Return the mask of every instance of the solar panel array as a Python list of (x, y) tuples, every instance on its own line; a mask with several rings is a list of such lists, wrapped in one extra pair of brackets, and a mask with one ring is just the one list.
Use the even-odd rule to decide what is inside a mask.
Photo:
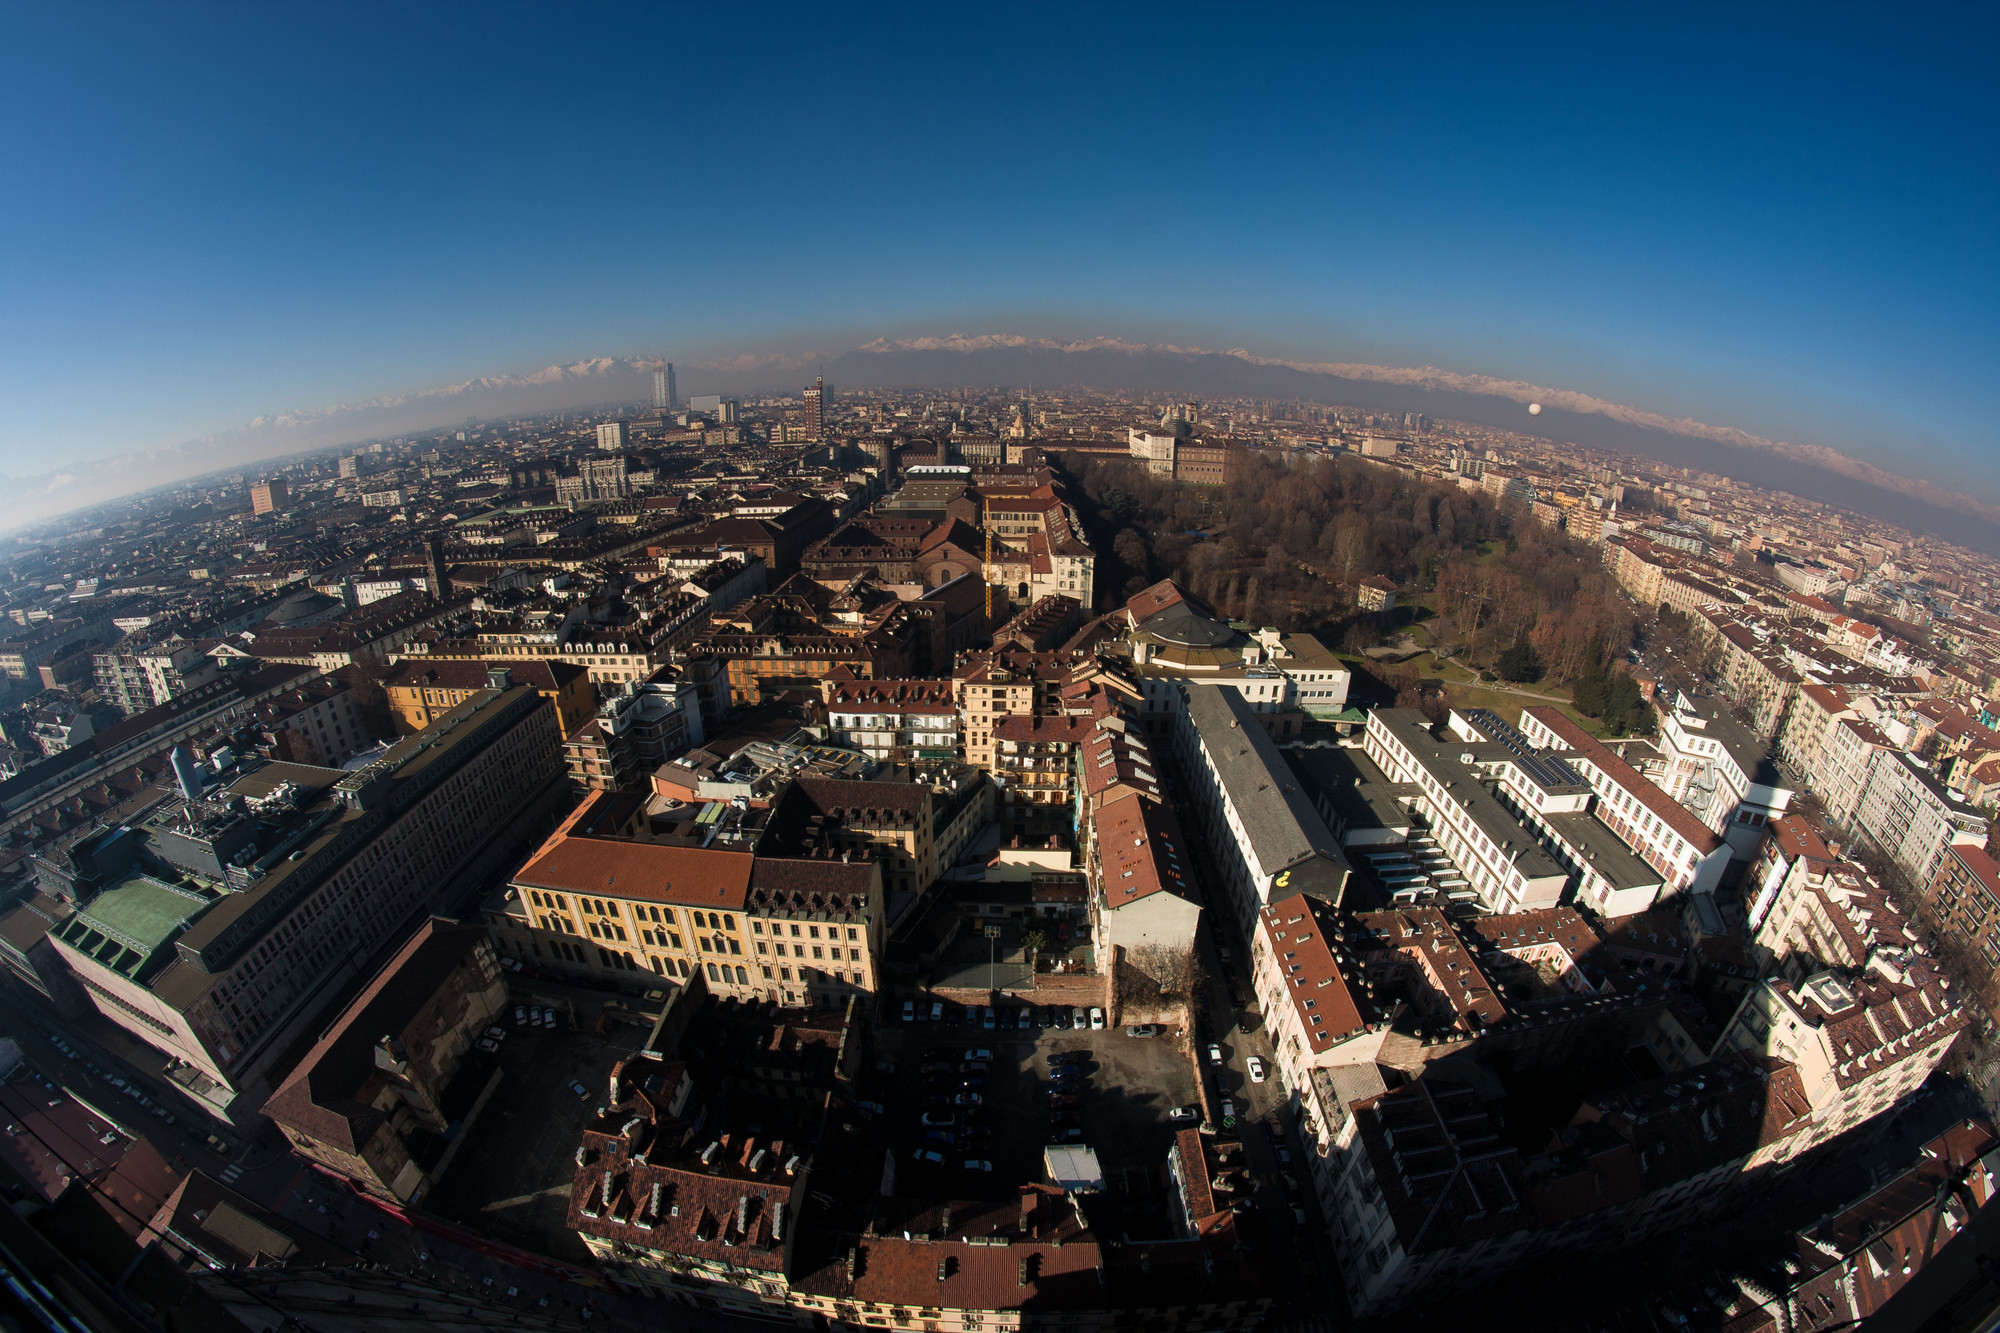
[(1477, 708), (1464, 711), (1464, 716), (1493, 742), (1508, 750), (1531, 779), (1544, 788), (1567, 786), (1586, 786), (1584, 779), (1573, 769), (1561, 760), (1531, 746), (1520, 732), (1489, 709)]

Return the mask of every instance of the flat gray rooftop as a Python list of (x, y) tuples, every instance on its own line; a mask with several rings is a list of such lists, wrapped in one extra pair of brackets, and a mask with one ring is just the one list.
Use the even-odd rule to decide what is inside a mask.
[(1276, 872), (1319, 855), (1343, 872), (1351, 868), (1337, 840), (1252, 709), (1233, 688), (1191, 682), (1185, 686), (1189, 723), (1194, 727), (1243, 826), (1259, 864), (1267, 872)]

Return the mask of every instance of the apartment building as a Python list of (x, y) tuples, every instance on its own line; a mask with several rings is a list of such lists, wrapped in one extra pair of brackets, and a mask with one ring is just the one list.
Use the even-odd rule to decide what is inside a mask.
[(1771, 909), (1795, 865), (1803, 861), (1812, 863), (1815, 872), (1822, 873), (1838, 859), (1801, 816), (1788, 815), (1767, 826), (1765, 839), (1743, 882), (1743, 900), (1748, 906), (1746, 929), (1754, 934)]
[(960, 711), (954, 699), (954, 682), (934, 680), (861, 680), (838, 668), (820, 681), (821, 697), (827, 711), (828, 741), (861, 751), (878, 762), (905, 763), (920, 759), (956, 758), (960, 750)]
[(1777, 736), (1777, 756), (1792, 772), (1801, 776), (1816, 790), (1820, 784), (1815, 778), (1822, 770), (1824, 752), (1831, 727), (1836, 720), (1853, 715), (1850, 700), (1844, 691), (1809, 680), (1801, 682)]
[(1880, 884), (1859, 867), (1847, 862), (1824, 863), (1804, 856), (1795, 859), (1751, 936), (1751, 947), (1763, 971), (1775, 971), (1797, 983), (1827, 969), (1849, 974), (1860, 972), (1878, 953), (1897, 958), (1920, 947), (1917, 932)]
[[(443, 908), (477, 876), (498, 867), (558, 788), (560, 753), (552, 707), (528, 686), (485, 691), (354, 773), (272, 763), (153, 815), (148, 848), (188, 880), (171, 884), (139, 872), (80, 901), (53, 938), (104, 1016), (168, 1056), (184, 1086), (218, 1116), (234, 1120), (256, 1109), (267, 1093), (266, 1073), (305, 1029), (421, 917)], [(240, 796), (247, 814), (229, 804)]]
[(2000, 973), (2000, 866), (1984, 848), (1965, 844), (1949, 845), (1925, 894), (1942, 927), (1961, 944), (1976, 951), (1989, 967)]
[[(885, 916), (884, 898), (889, 850), (872, 838), (867, 812), (857, 809), (854, 827), (827, 817), (841, 807), (819, 807), (792, 784), (752, 851), (650, 839), (638, 828), (631, 800), (606, 793), (593, 793), (483, 909), (503, 952), (561, 973), (646, 975), (686, 981), (699, 977), (713, 994), (817, 1008), (833, 1007), (876, 990)], [(829, 782), (835, 788), (899, 787), (906, 784)]]
[(262, 735), (258, 750), (273, 759), (319, 766), (338, 766), (376, 740), (366, 728), (351, 685), (341, 678), (321, 676), (263, 700), (249, 710), (249, 724)]
[(1837, 717), (1825, 733), (1818, 768), (1806, 776), (1827, 818), (1837, 828), (1854, 830), (1876, 769), (1901, 751), (1877, 726), (1857, 715)]
[(207, 651), (215, 645), (212, 640), (175, 640), (153, 644), (131, 639), (92, 655), (93, 680), (100, 695), (128, 716), (156, 707), (216, 677), (220, 667)]
[(1711, 637), (1718, 651), (1716, 671), (1726, 695), (1751, 715), (1751, 729), (1759, 738), (1774, 739), (1781, 729), (1803, 680), (1784, 652), (1761, 628), (1737, 621), (1712, 606), (1701, 610), (1701, 623), (1712, 627)]
[(597, 696), (586, 668), (555, 658), (531, 659), (440, 659), (426, 655), (401, 659), (380, 678), (393, 721), (402, 735), (422, 730), (444, 713), (461, 705), (476, 692), (488, 688), (493, 670), (506, 670), (514, 682), (529, 686), (551, 701), (562, 736), (567, 737), (593, 715)]
[(995, 768), (994, 725), (1002, 717), (1046, 715), (1060, 712), (1056, 694), (1076, 664), (1072, 655), (1056, 652), (1025, 652), (1016, 649), (965, 653), (953, 671), (952, 692), (960, 712), (965, 761), (990, 772)]
[(1193, 954), (1201, 914), (1200, 897), (1193, 883), (1190, 851), (1171, 806), (1135, 792), (1099, 806), (1084, 824), (1084, 862), (1089, 890), (1091, 938), (1100, 958), (1119, 957), (1124, 965), (1154, 981), (1160, 994), (1187, 995), (1194, 983)]
[(1948, 847), (1958, 844), (1981, 846), (1987, 839), (1987, 820), (1983, 814), (1950, 789), (1927, 763), (1908, 752), (1894, 751), (1883, 754), (1873, 766), (1855, 821), (1858, 831), (1893, 861), (1915, 887), (1934, 883)]
[(1073, 822), (1077, 751), (1095, 727), (1095, 716), (1067, 716), (1007, 715), (994, 720), (991, 733), (995, 752), (991, 775), (1001, 791), (1000, 820), (1016, 834), (1038, 833), (1057, 823), (1067, 827)]
[(1877, 954), (1864, 972), (1850, 980), (1828, 970), (1799, 981), (1768, 977), (1746, 996), (1715, 1049), (1784, 1061), (1796, 1069), (1810, 1112), (1809, 1143), (1819, 1145), (1896, 1106), (1922, 1086), (1969, 1020), (1936, 965), (1918, 955), (1893, 960)]
[(694, 1140), (695, 1085), (684, 1064), (647, 1052), (620, 1063), (612, 1072), (605, 1110), (587, 1124), (577, 1151), (568, 1222), (616, 1279), (647, 1292), (737, 1314), (770, 1318), (785, 1311), (788, 1260), (798, 1244), (799, 1218), (811, 1160), (801, 1145), (736, 1133)]
[(599, 702), (596, 715), (565, 736), (564, 762), (572, 783), (579, 788), (613, 790), (644, 781), (659, 767), (703, 742), (706, 732), (698, 684), (678, 677), (674, 667), (659, 668), (645, 682), (629, 681)]
[(1238, 692), (1215, 684), (1182, 683), (1181, 725), (1173, 737), (1187, 785), (1183, 822), (1200, 824), (1220, 862), (1222, 899), (1235, 911), (1246, 936), (1254, 927), (1258, 912), (1268, 905), (1302, 893), (1338, 905), (1351, 869), (1341, 846), (1258, 721), (1257, 714)]

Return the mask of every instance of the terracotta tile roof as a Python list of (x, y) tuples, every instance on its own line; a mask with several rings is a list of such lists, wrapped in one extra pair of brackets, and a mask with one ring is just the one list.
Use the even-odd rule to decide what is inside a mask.
[(1542, 944), (1559, 944), (1575, 959), (1581, 959), (1600, 947), (1603, 942), (1597, 931), (1574, 907), (1563, 907), (1479, 917), (1466, 924), (1483, 947), (1501, 951), (1523, 950)]
[(1826, 845), (1804, 820), (1796, 815), (1787, 814), (1769, 825), (1767, 836), (1779, 854), (1789, 861), (1801, 859), (1830, 863), (1835, 859)]
[(1101, 886), (1106, 910), (1116, 909), (1145, 899), (1158, 892), (1169, 891), (1188, 901), (1198, 901), (1185, 872), (1189, 850), (1171, 808), (1142, 797), (1111, 802), (1093, 816), (1101, 868)]
[(746, 898), (754, 857), (748, 852), (559, 833), (511, 878), (516, 885), (577, 894), (598, 894), (695, 907), (743, 908)]
[(872, 680), (850, 679), (835, 682), (826, 688), (826, 704), (829, 709), (851, 709), (861, 707), (874, 707), (896, 712), (956, 713), (951, 682), (940, 680)]
[(1442, 910), (1429, 907), (1405, 907), (1383, 911), (1354, 914), (1347, 944), (1365, 963), (1378, 964), (1394, 953), (1420, 960), (1427, 984), (1448, 1002), (1463, 1026), (1490, 1026), (1505, 1021), (1509, 1012)]
[(1323, 1052), (1365, 1028), (1366, 1022), (1341, 971), (1330, 930), (1312, 909), (1314, 901), (1300, 895), (1261, 910), (1258, 923), (1272, 964), (1281, 976), (1312, 1053)]

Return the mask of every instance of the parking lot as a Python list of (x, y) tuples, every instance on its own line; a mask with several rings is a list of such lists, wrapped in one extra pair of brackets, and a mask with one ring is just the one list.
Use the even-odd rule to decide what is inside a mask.
[[(571, 1262), (588, 1262), (588, 1251), (565, 1223), (574, 1157), (584, 1122), (604, 1100), (612, 1065), (644, 1044), (647, 1028), (631, 1024), (612, 1024), (601, 1038), (571, 1027), (566, 1016), (555, 1029), (515, 1025), (511, 1001), (499, 1023), (507, 1033), (498, 1052), (504, 1079), (445, 1176), (424, 1204), (427, 1209), (495, 1238)], [(580, 1082), (587, 1094), (580, 1098), (568, 1085)]]
[[(1003, 1006), (1001, 1013), (1012, 1021), (988, 1031), (981, 1024), (943, 1021), (887, 1022), (878, 1032), (878, 1060), (894, 1069), (872, 1071), (860, 1095), (882, 1104), (900, 1180), (916, 1180), (915, 1190), (966, 1198), (1005, 1197), (1023, 1181), (1042, 1178), (1044, 1149), (1056, 1136), (1077, 1128), (1107, 1171), (1162, 1162), (1175, 1130), (1168, 1111), (1196, 1102), (1196, 1074), (1176, 1040), (1168, 1032), (1149, 1038), (1127, 1036), (1124, 1030), (1061, 1029), (1036, 1025), (1024, 1031), (1017, 1026), (1019, 1006)], [(1052, 1107), (1049, 1097), (1055, 1084), (1048, 1057), (1057, 1053), (1081, 1057), (1066, 1093), (1075, 1103)], [(991, 1173), (964, 1168), (966, 1159), (992, 1162)], [(979, 1098), (977, 1105), (949, 1105), (963, 1092)], [(935, 1151), (943, 1162), (918, 1161), (916, 1153)], [(990, 1060), (967, 1059), (967, 1052), (991, 1052)], [(925, 1115), (952, 1123), (925, 1125)]]

